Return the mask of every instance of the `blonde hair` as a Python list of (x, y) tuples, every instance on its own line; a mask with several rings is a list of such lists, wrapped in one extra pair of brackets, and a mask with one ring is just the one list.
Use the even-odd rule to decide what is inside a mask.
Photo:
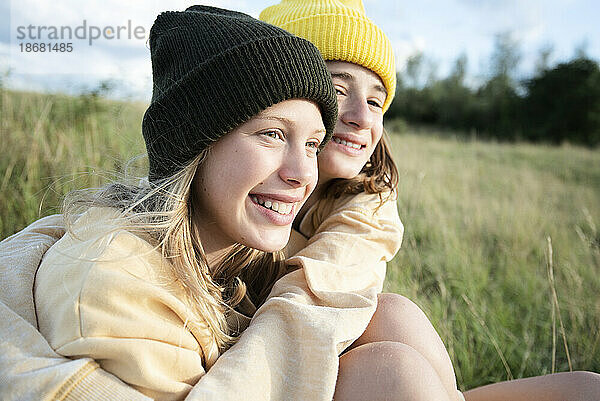
[(237, 244), (221, 261), (209, 267), (193, 217), (196, 201), (192, 190), (192, 183), (199, 167), (209, 151), (205, 150), (171, 177), (153, 183), (143, 180), (137, 184), (113, 183), (98, 189), (75, 191), (68, 195), (64, 202), (63, 209), (68, 227), (86, 207), (109, 207), (121, 210), (124, 228), (152, 242), (170, 264), (174, 276), (181, 285), (186, 296), (185, 300), (196, 317), (186, 325), (206, 326), (222, 352), (235, 342), (237, 333), (231, 331), (227, 326), (226, 315), (246, 296), (247, 288), (241, 277), (250, 282), (249, 294), (255, 303), (262, 303), (275, 280), (281, 276), (284, 268), (282, 252), (268, 253)]

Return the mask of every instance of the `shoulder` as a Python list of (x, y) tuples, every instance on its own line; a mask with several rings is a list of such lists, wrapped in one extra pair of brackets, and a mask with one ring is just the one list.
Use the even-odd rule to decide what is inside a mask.
[[(183, 290), (171, 272), (170, 264), (152, 244), (124, 228), (119, 211), (102, 209), (88, 211), (76, 221), (71, 228), (46, 254), (39, 268), (34, 289), (36, 309), (40, 318), (39, 324), (41, 332), (56, 340), (51, 345), (56, 349), (78, 338), (112, 336), (118, 332), (129, 338), (147, 338), (179, 336), (184, 323), (192, 318), (192, 312), (185, 303)], [(199, 350), (196, 341), (184, 342), (181, 347)]]
[(396, 225), (402, 230), (402, 224), (399, 217), (396, 203), (397, 197), (396, 192), (387, 192), (376, 194), (363, 193), (355, 194), (343, 194), (338, 198), (333, 199), (327, 198), (319, 200), (306, 214), (300, 226), (301, 232), (310, 237), (327, 221), (335, 220), (346, 217), (375, 222), (380, 221)]
[[(125, 230), (119, 222), (119, 212), (108, 208), (92, 208), (72, 223), (64, 236), (60, 239), (46, 252), (37, 271), (34, 289), (35, 302), (41, 330), (45, 335), (59, 329), (63, 336), (54, 336), (69, 339), (82, 335), (85, 323), (81, 318), (89, 305), (94, 304), (96, 308), (104, 308), (117, 301), (123, 302), (125, 295), (135, 292), (142, 281), (148, 281), (153, 264), (152, 248), (149, 243)], [(135, 303), (135, 298), (127, 297), (127, 304)], [(64, 319), (62, 326), (56, 324), (57, 319)], [(71, 334), (64, 336), (65, 332), (70, 330)]]
[(396, 203), (397, 199), (397, 195), (395, 192), (387, 191), (385, 192), (376, 194), (372, 194), (363, 192), (358, 194), (344, 194), (333, 201), (333, 211), (341, 211), (351, 209), (359, 211), (366, 214), (377, 215), (380, 211), (397, 210)]
[[(155, 264), (160, 265), (160, 255), (147, 240), (127, 230), (120, 211), (112, 208), (91, 208), (68, 225), (68, 229), (58, 241), (48, 249), (42, 260), (38, 274), (44, 279), (46, 273), (50, 273), (55, 276), (73, 269), (73, 274), (68, 276), (72, 279), (78, 276), (84, 278), (94, 269), (102, 270), (111, 269), (127, 271), (131, 273), (138, 273), (142, 266)], [(122, 262), (118, 264), (109, 263), (116, 258)], [(54, 267), (48, 270), (49, 265)]]
[(188, 388), (183, 377), (193, 377), (212, 364), (218, 355), (218, 350), (209, 330), (197, 321), (197, 317), (185, 301), (183, 289), (171, 271), (169, 262), (156, 247), (145, 239), (127, 230), (120, 218), (119, 211), (99, 209), (88, 212), (75, 221), (70, 230), (47, 253), (39, 269), (34, 292), (40, 331), (58, 353), (67, 356), (87, 356), (96, 359), (102, 367), (128, 383), (136, 382), (145, 388), (160, 387), (155, 376), (159, 373), (177, 389)]

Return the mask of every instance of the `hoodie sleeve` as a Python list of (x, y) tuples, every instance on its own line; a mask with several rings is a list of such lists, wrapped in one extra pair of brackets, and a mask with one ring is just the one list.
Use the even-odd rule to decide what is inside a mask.
[(363, 333), (377, 306), (377, 293), (381, 291), (385, 273), (385, 262), (391, 260), (399, 248), (402, 240), (403, 227), (398, 216), (395, 199), (390, 199), (381, 206), (378, 195), (361, 195), (343, 198), (331, 209), (319, 215), (313, 214), (316, 224), (312, 227), (307, 245), (288, 261), (299, 268), (276, 282), (268, 298), (255, 314), (250, 325), (233, 347), (222, 355), (208, 373), (203, 376), (188, 396), (188, 400), (237, 400), (240, 393), (253, 400), (315, 400), (330, 401), (334, 394), (340, 352)]
[(182, 400), (219, 355), (218, 347), (205, 321), (198, 317), (187, 304), (183, 287), (172, 274), (170, 264), (156, 247), (140, 237), (122, 228), (119, 210), (92, 208), (77, 220), (70, 231), (47, 251), (37, 272), (34, 290), (35, 307), (39, 322), (40, 332), (57, 353), (72, 358), (91, 358), (105, 370), (147, 396), (161, 400)]
[(325, 304), (334, 307), (351, 307), (356, 301), (356, 296), (370, 296), (371, 289), (381, 292), (385, 278), (386, 262), (391, 260), (400, 248), (403, 235), (403, 226), (399, 217), (394, 196), (382, 195), (385, 201), (381, 203), (379, 195), (375, 194), (346, 195), (339, 199), (330, 210), (320, 210), (318, 205), (306, 214), (300, 228), (309, 234), (307, 245), (288, 260), (288, 264), (303, 268), (311, 292)]
[(64, 233), (62, 216), (56, 215), (40, 219), (23, 230), (0, 242), (0, 392), (3, 400), (64, 400), (68, 401), (83, 400), (150, 400), (112, 375), (105, 372), (89, 357), (72, 360), (56, 354), (38, 330), (33, 299), (33, 283), (36, 271), (44, 254)]

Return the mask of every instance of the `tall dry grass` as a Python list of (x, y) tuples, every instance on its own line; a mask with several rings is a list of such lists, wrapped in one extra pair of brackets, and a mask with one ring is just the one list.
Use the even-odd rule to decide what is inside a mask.
[(72, 189), (100, 186), (106, 175), (123, 169), (123, 163), (145, 150), (141, 133), (141, 118), (145, 105), (137, 103), (107, 101), (91, 94), (78, 97), (59, 95), (46, 95), (0, 90), (0, 238), (6, 237), (39, 217), (58, 212), (63, 195)]
[(570, 368), (600, 371), (600, 234), (597, 227), (600, 220), (600, 155), (598, 151), (569, 146), (551, 147), (522, 144), (498, 144), (439, 137), (431, 133), (411, 134), (393, 135), (393, 145), (401, 174), (398, 207), (407, 231), (401, 251), (388, 268), (387, 290), (399, 292), (414, 300), (425, 310), (444, 340), (455, 364), (459, 383), (464, 388), (496, 381), (566, 370)]

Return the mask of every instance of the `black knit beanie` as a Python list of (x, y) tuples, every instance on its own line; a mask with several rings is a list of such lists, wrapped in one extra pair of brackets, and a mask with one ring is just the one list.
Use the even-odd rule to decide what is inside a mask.
[(293, 98), (306, 98), (318, 104), (327, 133), (323, 145), (331, 137), (337, 118), (336, 96), (328, 70), (317, 48), (309, 42), (272, 25), (262, 22), (242, 13), (205, 6), (193, 6), (182, 12), (169, 11), (159, 14), (150, 31), (150, 46), (153, 74), (153, 96), (143, 119), (142, 130), (148, 152), (150, 182), (166, 178), (177, 172), (209, 145), (271, 105)]

